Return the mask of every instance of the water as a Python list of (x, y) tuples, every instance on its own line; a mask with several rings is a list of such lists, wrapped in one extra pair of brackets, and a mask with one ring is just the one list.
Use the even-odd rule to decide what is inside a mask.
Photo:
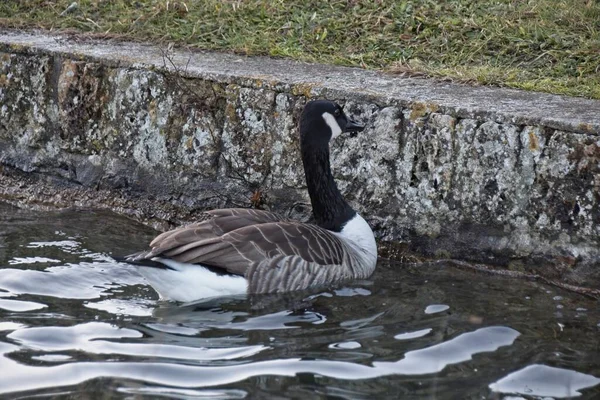
[(114, 214), (88, 211), (32, 212), (0, 204), (0, 397), (182, 398), (187, 399), (295, 398), (368, 399), (378, 398), (431, 399), (529, 399), (566, 398), (581, 393), (580, 398), (600, 398), (600, 314), (597, 301), (537, 283), (481, 275), (440, 266), (411, 267), (381, 263), (372, 279), (316, 291), (276, 296), (235, 297), (187, 305), (159, 302), (155, 293), (134, 270), (114, 263), (109, 255), (123, 255), (144, 247), (157, 232)]

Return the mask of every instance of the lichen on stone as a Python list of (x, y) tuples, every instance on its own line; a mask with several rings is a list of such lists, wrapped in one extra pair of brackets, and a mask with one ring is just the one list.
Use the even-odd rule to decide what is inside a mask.
[[(408, 242), (412, 249), (431, 256), (441, 255), (543, 270), (545, 265), (554, 265), (563, 276), (600, 281), (600, 146), (599, 134), (581, 125), (579, 133), (564, 131), (540, 123), (522, 124), (522, 117), (504, 121), (491, 111), (484, 113), (459, 110), (430, 101), (408, 101), (369, 91), (327, 87), (311, 82), (282, 81), (270, 75), (218, 80), (213, 73), (193, 79), (176, 71), (133, 64), (116, 65), (79, 57), (54, 54), (31, 54), (22, 51), (0, 53), (0, 162), (14, 173), (35, 172), (74, 190), (54, 191), (57, 205), (73, 203), (102, 206), (157, 224), (160, 219), (181, 222), (201, 209), (230, 206), (258, 206), (307, 219), (310, 210), (303, 206), (308, 202), (299, 150), (298, 119), (304, 105), (315, 96), (324, 96), (343, 104), (347, 114), (368, 125), (359, 135), (343, 134), (330, 144), (333, 173), (345, 198), (370, 221), (379, 239)], [(49, 193), (51, 185), (29, 177), (21, 190), (12, 186), (16, 178), (6, 175), (0, 194), (21, 204), (42, 199), (45, 205), (54, 200), (34, 187), (41, 184)], [(135, 198), (145, 205), (134, 211)], [(101, 191), (97, 200), (91, 193)]]

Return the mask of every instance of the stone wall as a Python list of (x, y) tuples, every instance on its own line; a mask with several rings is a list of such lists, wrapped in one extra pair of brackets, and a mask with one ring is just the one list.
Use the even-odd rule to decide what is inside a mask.
[(373, 227), (380, 241), (405, 242), (410, 249), (430, 256), (459, 258), (530, 270), (574, 283), (593, 285), (600, 283), (600, 102), (502, 89), (470, 87), (450, 83), (389, 76), (370, 71), (219, 54), (177, 51), (166, 54), (155, 47), (129, 43), (112, 43), (43, 35), (6, 32), (0, 35), (0, 165), (0, 197), (10, 202), (39, 207), (72, 206), (109, 208), (162, 227), (191, 220), (199, 210), (225, 206), (262, 207), (303, 219), (310, 211), (299, 154), (297, 120), (303, 106), (309, 98), (326, 97), (344, 104), (348, 114), (368, 125), (360, 135), (342, 135), (332, 145), (332, 165), (341, 190)]

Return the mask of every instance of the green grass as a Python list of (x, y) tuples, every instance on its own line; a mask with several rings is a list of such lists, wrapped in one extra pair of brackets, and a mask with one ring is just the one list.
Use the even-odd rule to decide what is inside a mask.
[(375, 1), (347, 0), (343, 1), (211, 0), (168, 1), (162, 0), (82, 0), (77, 10), (63, 16), (59, 15), (73, 1), (3, 0), (0, 4), (0, 26), (14, 28), (41, 28), (55, 30), (68, 30), (185, 45), (196, 48), (231, 51), (252, 55), (259, 54), (318, 62), (346, 65), (410, 74), (419, 74), (478, 84), (488, 84), (600, 99), (600, 0), (381, 0)]

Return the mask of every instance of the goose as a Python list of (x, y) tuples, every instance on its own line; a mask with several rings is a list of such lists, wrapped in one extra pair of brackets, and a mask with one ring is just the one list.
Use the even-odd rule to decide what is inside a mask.
[(374, 271), (377, 260), (377, 250), (374, 235), (367, 222), (348, 204), (339, 191), (330, 168), (330, 142), (344, 132), (362, 132), (364, 126), (348, 118), (341, 107), (335, 102), (324, 100), (314, 100), (307, 103), (302, 112), (299, 125), (301, 155), (315, 224), (291, 220), (265, 210), (237, 208), (220, 209), (204, 212), (199, 221), (161, 234), (150, 243), (149, 249), (118, 259), (126, 263), (135, 265), (162, 299), (183, 302), (189, 302), (211, 297), (244, 294), (280, 293), (331, 285), (340, 281), (368, 278)]

